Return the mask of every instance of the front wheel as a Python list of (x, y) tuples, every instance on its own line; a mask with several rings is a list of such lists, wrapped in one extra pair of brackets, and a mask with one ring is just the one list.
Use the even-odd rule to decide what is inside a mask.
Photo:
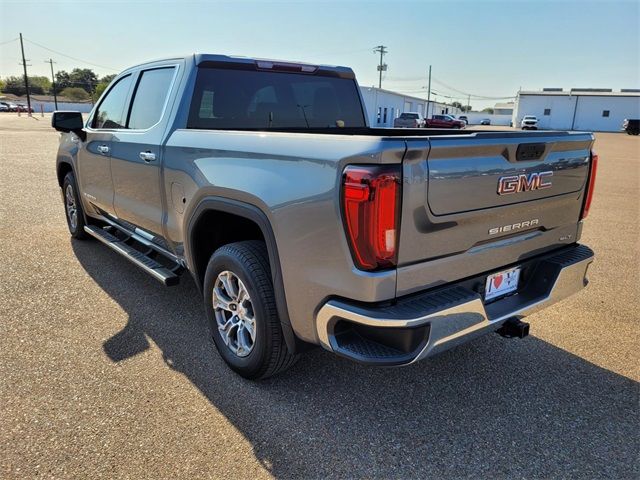
[(68, 228), (72, 238), (79, 239), (86, 239), (88, 236), (84, 230), (85, 222), (82, 205), (79, 199), (76, 180), (73, 172), (68, 172), (64, 178), (62, 189), (63, 190), (64, 206)]
[(261, 379), (269, 377), (287, 369), (295, 363), (297, 357), (289, 353), (285, 342), (277, 312), (266, 245), (260, 241), (244, 241), (221, 246), (212, 256), (208, 264), (205, 276), (204, 289), (205, 308), (212, 337), (218, 351), (229, 367), (242, 376), (249, 379)]

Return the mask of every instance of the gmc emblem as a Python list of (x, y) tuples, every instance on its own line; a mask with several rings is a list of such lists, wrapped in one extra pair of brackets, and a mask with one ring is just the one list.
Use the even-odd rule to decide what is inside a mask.
[(498, 187), (497, 191), (498, 195), (504, 195), (516, 193), (550, 188), (552, 185), (550, 178), (554, 175), (552, 171), (546, 171), (544, 172), (500, 177), (498, 183)]

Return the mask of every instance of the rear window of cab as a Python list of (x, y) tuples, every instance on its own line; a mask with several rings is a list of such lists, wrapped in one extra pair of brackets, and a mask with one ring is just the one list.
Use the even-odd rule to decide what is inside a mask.
[(352, 79), (296, 73), (273, 72), (199, 67), (187, 127), (197, 129), (261, 129), (298, 128), (362, 127), (366, 126), (356, 82)]

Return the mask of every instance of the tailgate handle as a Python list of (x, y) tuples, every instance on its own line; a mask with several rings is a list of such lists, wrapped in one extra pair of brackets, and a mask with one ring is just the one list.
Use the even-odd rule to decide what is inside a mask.
[(546, 143), (527, 143), (525, 144), (519, 144), (517, 149), (516, 156), (516, 161), (530, 161), (537, 160), (542, 157), (546, 148)]

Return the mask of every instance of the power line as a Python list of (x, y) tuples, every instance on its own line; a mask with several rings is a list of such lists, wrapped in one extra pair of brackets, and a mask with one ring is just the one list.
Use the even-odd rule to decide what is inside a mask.
[(16, 38), (9, 40), (1, 42), (0, 41), (0, 46), (17, 41), (18, 40), (20, 39), (17, 36)]
[[(447, 96), (443, 94), (436, 94), (448, 98), (474, 100), (497, 100), (512, 99), (516, 97), (512, 95), (506, 96), (490, 96), (474, 94), (460, 90), (445, 83), (435, 78), (432, 78), (433, 82), (438, 83), (443, 89), (449, 90), (459, 95), (457, 97), (451, 96)], [(414, 81), (418, 80), (422, 77), (388, 77), (393, 83), (397, 82)], [(398, 90), (400, 91), (418, 93), (421, 91), (410, 89), (406, 90)]]
[(85, 60), (70, 56), (61, 52), (51, 49), (50, 48), (25, 38), (26, 41), (32, 44), (49, 51), (70, 59), (76, 61), (92, 66), (104, 69), (113, 71), (118, 72), (119, 70), (114, 68), (89, 62)]
[(463, 95), (468, 97), (472, 97), (476, 100), (497, 100), (504, 99), (515, 98), (515, 96), (488, 96), (472, 94), (455, 88), (437, 79), (433, 78), (433, 81), (446, 88), (447, 89)]

